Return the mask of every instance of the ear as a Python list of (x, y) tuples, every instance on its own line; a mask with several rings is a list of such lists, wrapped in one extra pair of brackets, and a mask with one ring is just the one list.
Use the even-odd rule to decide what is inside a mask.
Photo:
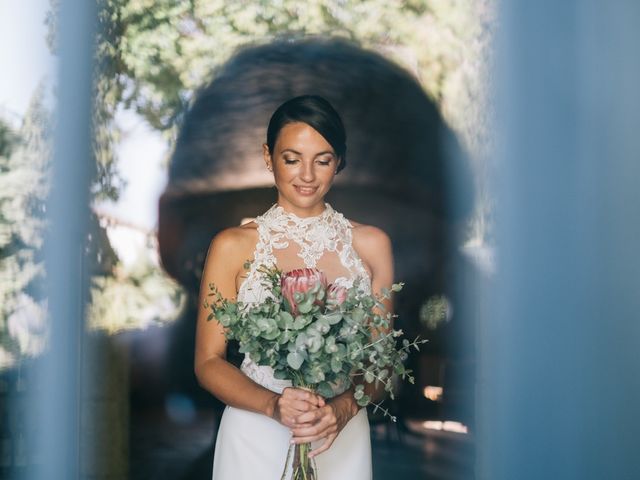
[(273, 166), (271, 157), (268, 146), (265, 142), (262, 146), (263, 148), (263, 158), (267, 167), (268, 170), (273, 171)]

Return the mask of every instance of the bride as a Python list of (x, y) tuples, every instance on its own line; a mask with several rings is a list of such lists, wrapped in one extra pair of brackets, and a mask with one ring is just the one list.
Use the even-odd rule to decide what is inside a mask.
[[(277, 480), (281, 478), (289, 444), (311, 442), (313, 447), (309, 455), (316, 459), (318, 480), (368, 480), (372, 478), (370, 435), (366, 410), (358, 406), (353, 397), (353, 387), (347, 388), (336, 385), (333, 398), (328, 398), (291, 386), (291, 382), (275, 379), (270, 367), (258, 366), (246, 356), (240, 369), (226, 361), (226, 341), (222, 327), (215, 319), (207, 321), (210, 310), (203, 306), (209, 292), (208, 286), (213, 282), (224, 297), (244, 302), (262, 302), (269, 293), (260, 281), (259, 264), (277, 265), (282, 271), (308, 267), (323, 270), (329, 282), (351, 287), (358, 278), (360, 288), (377, 293), (393, 284), (393, 260), (390, 239), (382, 229), (348, 220), (324, 200), (336, 174), (346, 166), (346, 134), (340, 117), (326, 99), (314, 95), (305, 95), (288, 100), (275, 111), (269, 122), (263, 153), (266, 166), (273, 174), (278, 196), (275, 204), (252, 222), (223, 230), (212, 239), (205, 262), (201, 284), (196, 332), (195, 373), (200, 385), (227, 405), (223, 414), (216, 443), (212, 480)], [(371, 384), (366, 384), (367, 394), (378, 395)], [(392, 311), (391, 300), (384, 300), (386, 311)]]

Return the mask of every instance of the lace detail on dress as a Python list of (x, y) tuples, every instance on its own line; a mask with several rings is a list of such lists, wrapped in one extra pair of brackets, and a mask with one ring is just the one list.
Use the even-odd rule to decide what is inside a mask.
[(254, 381), (268, 389), (277, 393), (282, 393), (284, 388), (293, 386), (290, 380), (275, 379), (273, 375), (273, 368), (266, 366), (260, 366), (253, 362), (248, 355), (246, 355), (240, 367), (243, 372), (246, 375)]
[(355, 278), (360, 278), (362, 288), (366, 293), (370, 293), (370, 279), (361, 259), (354, 250), (352, 243), (352, 226), (342, 213), (336, 211), (325, 201), (325, 210), (317, 216), (303, 218), (287, 211), (277, 203), (255, 220), (258, 225), (259, 238), (254, 255), (254, 260), (251, 271), (259, 264), (272, 265), (277, 263), (272, 249), (282, 249), (288, 247), (290, 241), (294, 241), (300, 248), (298, 255), (304, 262), (306, 267), (313, 268), (325, 252), (337, 252), (343, 266), (347, 268), (352, 273), (351, 278), (345, 277), (336, 278), (342, 285), (351, 286)]
[[(272, 296), (271, 291), (263, 284), (265, 280), (257, 269), (258, 265), (273, 266), (277, 264), (273, 250), (287, 248), (291, 240), (301, 248), (297, 254), (308, 268), (316, 267), (318, 261), (326, 251), (336, 252), (342, 265), (349, 270), (351, 276), (339, 276), (332, 282), (348, 288), (352, 287), (357, 278), (359, 290), (366, 294), (371, 294), (371, 281), (362, 261), (352, 246), (352, 226), (346, 218), (325, 202), (325, 209), (320, 215), (303, 218), (287, 211), (277, 203), (264, 213), (256, 218), (258, 237), (253, 261), (238, 293), (238, 301), (246, 303), (260, 303)], [(290, 381), (274, 379), (271, 367), (257, 365), (246, 355), (240, 369), (250, 378), (269, 389), (279, 393), (287, 386), (291, 385)], [(336, 386), (338, 391), (345, 386)]]

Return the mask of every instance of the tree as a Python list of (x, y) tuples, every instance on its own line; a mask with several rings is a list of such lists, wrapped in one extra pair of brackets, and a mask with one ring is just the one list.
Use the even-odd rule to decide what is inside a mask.
[[(114, 198), (120, 185), (114, 163), (113, 148), (119, 137), (113, 118), (118, 108), (130, 108), (141, 114), (152, 127), (164, 133), (170, 143), (175, 137), (176, 128), (193, 95), (239, 47), (248, 44), (266, 42), (283, 35), (294, 38), (310, 34), (345, 37), (394, 59), (416, 75), (428, 93), (440, 107), (444, 117), (461, 135), (469, 150), (479, 158), (483, 157), (488, 142), (486, 112), (486, 70), (485, 65), (493, 22), (492, 2), (488, 0), (312, 0), (303, 3), (293, 0), (228, 2), (223, 0), (98, 0), (99, 32), (96, 45), (96, 158), (99, 174), (96, 184), (96, 195)], [(58, 0), (52, 0), (50, 45), (55, 49), (55, 13)]]
[(44, 278), (44, 268), (41, 253), (45, 225), (44, 210), (48, 187), (47, 180), (48, 176), (51, 138), (49, 114), (42, 105), (43, 89), (41, 84), (32, 99), (19, 132), (7, 134), (4, 138), (9, 140), (0, 159), (0, 267), (0, 347), (11, 356), (39, 354), (44, 348), (46, 333), (44, 298), (42, 292), (42, 282)]

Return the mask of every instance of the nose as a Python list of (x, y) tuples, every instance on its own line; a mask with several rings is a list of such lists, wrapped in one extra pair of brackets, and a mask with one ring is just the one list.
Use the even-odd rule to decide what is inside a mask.
[(314, 162), (302, 162), (302, 165), (300, 174), (300, 178), (304, 181), (309, 183), (314, 181), (315, 177)]

